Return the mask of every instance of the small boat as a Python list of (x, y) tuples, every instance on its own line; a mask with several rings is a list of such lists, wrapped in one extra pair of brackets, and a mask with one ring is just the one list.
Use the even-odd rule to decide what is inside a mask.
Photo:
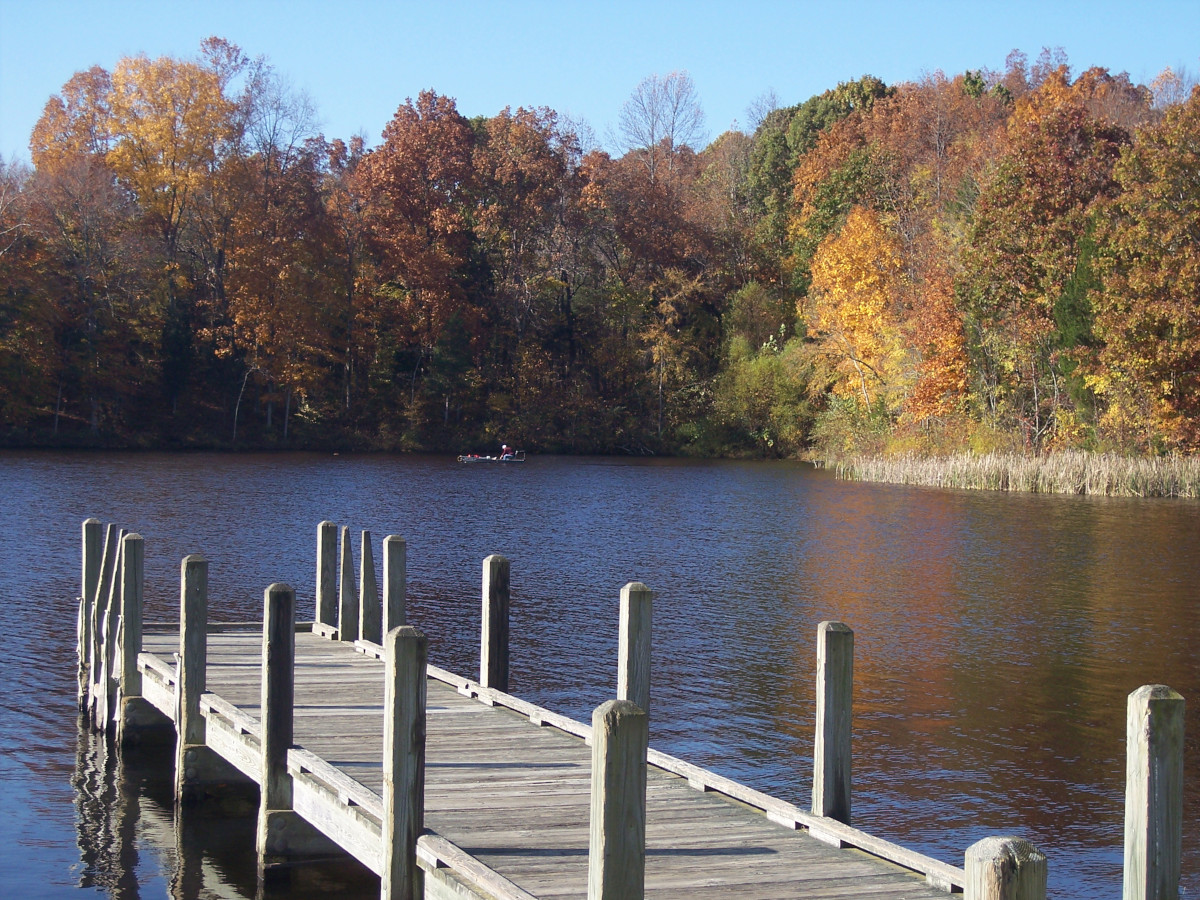
[(511, 452), (497, 456), (482, 456), (474, 454), (459, 455), (456, 460), (461, 463), (522, 463), (526, 461), (526, 456), (525, 451), (509, 451)]

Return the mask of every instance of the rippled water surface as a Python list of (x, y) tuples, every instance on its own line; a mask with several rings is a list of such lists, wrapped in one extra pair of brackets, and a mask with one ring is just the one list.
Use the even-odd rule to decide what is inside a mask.
[[(147, 619), (176, 617), (180, 558), (199, 551), (210, 559), (210, 619), (258, 617), (265, 585), (278, 580), (295, 585), (304, 611), (312, 608), (316, 523), (324, 519), (408, 540), (409, 619), (429, 634), (431, 661), (468, 675), (477, 670), (479, 562), (493, 551), (512, 559), (512, 686), (514, 693), (582, 720), (614, 691), (618, 589), (629, 580), (643, 580), (656, 591), (651, 741), (655, 746), (804, 806), (810, 793), (816, 627), (822, 619), (840, 619), (856, 630), (854, 824), (960, 866), (965, 847), (987, 835), (1016, 832), (1048, 855), (1052, 897), (1116, 899), (1121, 891), (1125, 695), (1143, 683), (1167, 683), (1189, 698), (1185, 807), (1184, 897), (1200, 894), (1200, 503), (998, 495), (845, 483), (799, 464), (538, 458), (522, 466), (462, 466), (444, 458), (299, 455), (168, 455), (0, 453), (0, 576), (7, 648), (0, 664), (0, 841), (6, 866), (4, 896), (254, 896), (252, 819), (173, 827), (169, 780), (154, 760), (117, 765), (101, 743), (77, 732), (74, 713), (74, 640), (81, 520), (91, 515), (139, 531), (146, 539)], [(320, 870), (304, 886), (364, 897), (378, 890), (351, 872)]]

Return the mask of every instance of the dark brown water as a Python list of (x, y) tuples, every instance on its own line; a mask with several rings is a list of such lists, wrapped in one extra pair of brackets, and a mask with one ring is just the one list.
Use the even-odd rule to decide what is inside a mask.
[[(632, 579), (655, 588), (653, 745), (805, 806), (810, 793), (815, 631), (821, 619), (842, 619), (856, 631), (854, 820), (860, 827), (961, 866), (964, 848), (985, 835), (1016, 832), (1048, 854), (1052, 897), (1116, 899), (1121, 891), (1125, 695), (1143, 683), (1167, 683), (1189, 698), (1185, 810), (1184, 897), (1200, 894), (1200, 503), (997, 495), (844, 483), (799, 464), (539, 458), (519, 467), (464, 467), (440, 457), (0, 454), (0, 566), (7, 652), (0, 659), (0, 846), (5, 865), (4, 897), (254, 896), (251, 819), (173, 825), (166, 772), (152, 760), (119, 764), (76, 728), (74, 716), (74, 599), (79, 590), (79, 522), (90, 515), (138, 530), (146, 537), (148, 618), (176, 616), (179, 559), (194, 551), (209, 557), (213, 619), (256, 618), (267, 583), (289, 581), (311, 610), (316, 522), (327, 519), (408, 540), (410, 619), (430, 635), (432, 661), (467, 675), (477, 669), (479, 561), (498, 551), (513, 560), (513, 692), (580, 719), (614, 691), (618, 589)], [(303, 885), (366, 898), (378, 890), (349, 873), (323, 869), (305, 874)]]

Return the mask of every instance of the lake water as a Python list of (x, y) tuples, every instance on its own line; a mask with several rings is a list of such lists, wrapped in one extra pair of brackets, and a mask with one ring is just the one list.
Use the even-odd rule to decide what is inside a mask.
[[(210, 560), (210, 619), (243, 620), (260, 617), (263, 587), (278, 580), (295, 585), (305, 616), (312, 610), (316, 524), (326, 518), (376, 535), (399, 534), (408, 542), (409, 620), (429, 634), (431, 661), (466, 675), (477, 671), (480, 566), (484, 555), (500, 551), (512, 560), (512, 691), (579, 720), (615, 691), (618, 591), (627, 581), (642, 580), (656, 591), (651, 744), (805, 807), (810, 797), (816, 628), (823, 619), (843, 620), (855, 630), (854, 825), (960, 866), (965, 848), (984, 836), (1013, 833), (1029, 839), (1049, 857), (1051, 897), (1116, 899), (1121, 893), (1125, 697), (1142, 683), (1168, 683), (1188, 699), (1183, 896), (1200, 896), (1200, 503), (990, 494), (847, 483), (800, 464), (537, 458), (522, 466), (460, 466), (450, 459), (413, 456), (73, 454), (0, 452), (0, 566), (7, 650), (0, 660), (0, 842), (6, 870), (0, 894), (16, 897), (255, 897), (252, 818), (173, 824), (168, 773), (153, 760), (117, 763), (100, 741), (78, 731), (74, 711), (75, 598), (79, 592), (80, 522), (89, 515), (139, 531), (146, 539), (147, 619), (176, 618), (181, 557), (200, 551)], [(347, 897), (378, 895), (353, 867), (317, 867), (282, 897), (330, 890)]]

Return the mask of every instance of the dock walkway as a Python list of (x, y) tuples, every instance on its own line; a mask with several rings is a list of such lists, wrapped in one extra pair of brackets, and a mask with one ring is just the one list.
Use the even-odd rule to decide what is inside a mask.
[[(449, 673), (428, 682), (425, 825), (533, 898), (582, 897), (587, 894), (591, 752), (583, 738), (558, 728), (534, 725), (526, 714), (465, 695), (447, 682)], [(657, 898), (825, 898), (870, 897), (882, 900), (913, 900), (945, 896), (927, 885), (920, 875), (859, 851), (838, 848), (769, 820), (764, 813), (721, 794), (692, 787), (686, 778), (651, 765), (647, 781), (645, 895)], [(368, 649), (299, 632), (296, 636), (295, 743), (362, 786), (382, 809), (384, 665)], [(207, 690), (245, 716), (244, 725), (259, 721), (261, 684), (261, 631), (219, 631), (208, 635)], [(173, 672), (178, 633), (146, 633), (142, 666), (144, 672)], [(222, 704), (209, 701), (209, 728)], [(591, 727), (575, 722), (577, 732), (585, 735)], [(165, 707), (173, 695), (163, 691), (160, 700)], [(455, 679), (469, 693), (469, 680)]]

